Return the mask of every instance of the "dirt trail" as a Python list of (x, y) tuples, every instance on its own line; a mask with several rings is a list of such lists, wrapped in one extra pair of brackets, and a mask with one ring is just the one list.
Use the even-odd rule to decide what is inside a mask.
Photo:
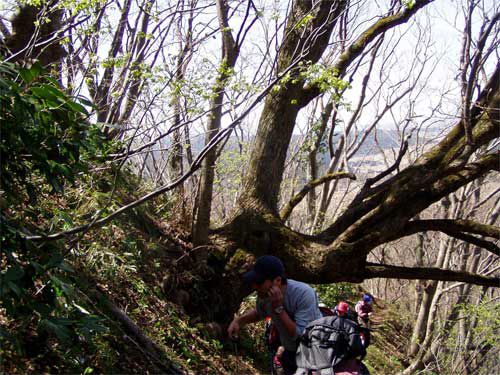
[(396, 313), (389, 306), (382, 302), (378, 301), (374, 307), (374, 311), (370, 320), (370, 326), (372, 334), (371, 344), (365, 361), (369, 367), (372, 375), (381, 374), (392, 374), (401, 371), (406, 363), (406, 349), (411, 334), (409, 325), (404, 323), (403, 319)]

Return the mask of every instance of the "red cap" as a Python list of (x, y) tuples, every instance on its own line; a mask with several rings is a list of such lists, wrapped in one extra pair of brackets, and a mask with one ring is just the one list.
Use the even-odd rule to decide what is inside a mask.
[(348, 303), (343, 301), (341, 301), (337, 306), (337, 311), (341, 313), (346, 313), (348, 311), (349, 307)]

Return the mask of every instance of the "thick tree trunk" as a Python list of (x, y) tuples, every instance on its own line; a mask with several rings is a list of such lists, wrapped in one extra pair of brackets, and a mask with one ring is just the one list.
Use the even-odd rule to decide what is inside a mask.
[[(299, 110), (309, 103), (315, 97), (309, 97), (303, 86), (305, 81), (299, 76), (300, 70), (296, 69), (291, 72), (290, 80), (279, 85), (279, 90), (272, 91), (266, 98), (264, 106), (259, 123), (255, 144), (251, 155), (248, 173), (243, 185), (245, 190), (240, 199), (240, 206), (256, 208), (261, 205), (271, 212), (277, 215), (277, 206), (287, 152)], [(293, 4), (287, 19), (287, 25), (285, 31), (285, 37), (278, 56), (277, 73), (283, 72), (290, 66), (300, 61), (315, 64), (320, 58), (327, 46), (332, 31), (340, 15), (346, 8), (348, 2), (340, 0), (335, 2), (325, 1), (317, 2), (314, 6), (307, 0), (297, 0)], [(306, 16), (313, 16), (305, 26), (299, 26)]]
[(53, 64), (59, 65), (57, 70), (60, 74), (60, 63), (66, 53), (58, 38), (58, 33), (62, 32), (64, 11), (57, 8), (58, 0), (52, 0), (38, 6), (30, 5), (25, 5), (21, 6), (18, 12), (14, 17), (12, 21), (12, 33), (6, 38), (5, 43), (13, 55), (12, 61), (21, 61), (29, 59), (38, 59), (43, 67), (47, 67)]
[[(366, 264), (366, 257), (376, 246), (414, 233), (419, 221), (412, 219), (421, 211), (473, 180), (499, 167), (499, 156), (494, 154), (486, 155), (475, 162), (466, 164), (470, 154), (466, 147), (463, 125), (460, 120), (446, 138), (425, 154), (413, 165), (376, 185), (376, 179), (359, 194), (341, 217), (327, 229), (315, 236), (309, 236), (295, 232), (284, 226), (276, 211), (286, 155), (297, 116), (301, 107), (310, 101), (312, 89), (303, 87), (299, 77), (292, 71), (292, 77), (266, 96), (248, 172), (244, 182), (244, 188), (231, 222), (214, 232), (213, 240), (228, 239), (233, 243), (233, 253), (239, 248), (255, 256), (270, 253), (285, 259), (288, 275), (310, 283), (329, 283), (341, 281), (359, 282), (371, 277), (388, 277), (412, 279), (457, 280), (493, 286), (498, 284), (498, 279), (450, 270), (444, 270), (440, 267), (427, 268)], [(473, 132), (476, 148), (497, 137), (500, 128), (497, 110), (500, 97), (498, 90), (500, 73), (498, 67), (471, 110)], [(303, 42), (292, 26), (306, 14), (311, 14), (311, 9), (304, 8), (305, 2), (297, 1), (292, 8), (288, 21), (286, 35), (278, 57), (278, 73), (293, 62), (294, 52), (302, 50)], [(338, 63), (338, 67), (345, 69), (347, 61), (352, 61), (356, 48), (348, 48)], [(325, 20), (335, 21), (335, 15), (323, 16), (323, 24), (329, 24)], [(378, 35), (375, 27), (370, 29), (371, 40)], [(320, 50), (326, 46), (316, 42), (315, 48)], [(387, 26), (385, 22), (377, 22), (385, 31)], [(425, 231), (425, 228), (419, 227), (418, 231)], [(366, 34), (362, 39), (366, 42)]]

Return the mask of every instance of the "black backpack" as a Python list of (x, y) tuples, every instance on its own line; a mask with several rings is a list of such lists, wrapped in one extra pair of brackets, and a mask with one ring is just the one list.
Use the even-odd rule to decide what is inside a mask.
[(334, 374), (334, 367), (345, 359), (352, 358), (366, 353), (361, 341), (357, 328), (357, 324), (342, 317), (334, 316), (327, 316), (314, 321), (307, 326), (300, 340), (296, 358), (298, 368), (306, 374), (313, 370), (318, 374)]

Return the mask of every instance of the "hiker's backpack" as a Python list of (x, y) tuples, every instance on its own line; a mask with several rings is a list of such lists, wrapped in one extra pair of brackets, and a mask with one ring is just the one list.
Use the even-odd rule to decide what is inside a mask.
[[(270, 318), (266, 318), (266, 324), (265, 328), (264, 340), (269, 351), (273, 353), (276, 351), (281, 344), (280, 340), (280, 336), (278, 331), (276, 327), (272, 322)], [(319, 309), (323, 317), (328, 316), (333, 316), (334, 312), (329, 308), (325, 306), (319, 306)]]
[(319, 309), (323, 317), (327, 316), (331, 316), (335, 315), (333, 310), (325, 306), (319, 306)]
[(334, 316), (328, 316), (316, 320), (310, 323), (306, 328), (300, 340), (296, 358), (297, 364), (299, 370), (296, 374), (308, 374), (312, 371), (319, 375), (334, 375), (334, 368), (344, 360), (366, 354), (358, 332), (356, 323), (350, 321), (342, 317)]

